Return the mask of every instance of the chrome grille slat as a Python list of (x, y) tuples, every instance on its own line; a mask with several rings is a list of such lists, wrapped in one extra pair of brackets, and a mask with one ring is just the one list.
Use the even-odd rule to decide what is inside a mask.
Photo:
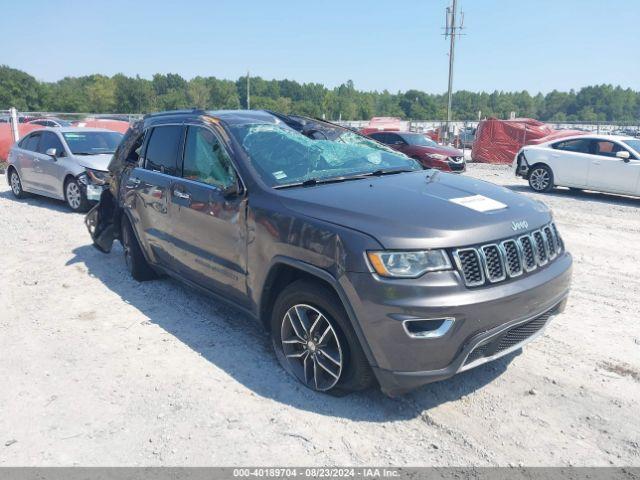
[(556, 240), (550, 226), (545, 226), (542, 230), (548, 246), (548, 256), (549, 260), (553, 260), (557, 255)]
[(492, 283), (500, 282), (506, 279), (506, 271), (501, 250), (496, 244), (491, 244), (480, 247), (480, 252), (485, 272), (486, 278)]
[(534, 244), (532, 239), (530, 235), (522, 235), (518, 240), (523, 252), (524, 265), (524, 269), (528, 272), (534, 271), (537, 267), (537, 260), (534, 249)]
[(540, 228), (523, 235), (498, 242), (472, 247), (457, 249), (452, 252), (454, 260), (466, 286), (474, 287), (501, 282), (509, 278), (515, 278), (544, 266), (559, 256), (564, 246), (554, 223), (550, 223)]
[(515, 240), (506, 240), (501, 243), (501, 247), (504, 257), (507, 274), (512, 278), (522, 275), (523, 271), (523, 257), (522, 252)]
[(467, 286), (478, 286), (485, 283), (485, 279), (483, 271), (482, 264), (478, 251), (474, 248), (470, 248), (466, 249), (461, 249), (454, 251), (454, 258)]
[(537, 262), (539, 266), (545, 266), (548, 262), (548, 248), (543, 233), (539, 230), (537, 230), (532, 233), (532, 238), (533, 240), (535, 253), (537, 257)]

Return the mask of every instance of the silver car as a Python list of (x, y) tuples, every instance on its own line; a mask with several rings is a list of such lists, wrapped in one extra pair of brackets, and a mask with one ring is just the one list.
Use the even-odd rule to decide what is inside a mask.
[(61, 128), (47, 128), (29, 133), (11, 148), (8, 158), (7, 178), (13, 193), (17, 198), (22, 198), (27, 192), (64, 200), (73, 211), (87, 211), (93, 202), (99, 200), (101, 194), (108, 184), (108, 175), (107, 168), (111, 158), (123, 136), (119, 133), (103, 129), (91, 128), (65, 127)]

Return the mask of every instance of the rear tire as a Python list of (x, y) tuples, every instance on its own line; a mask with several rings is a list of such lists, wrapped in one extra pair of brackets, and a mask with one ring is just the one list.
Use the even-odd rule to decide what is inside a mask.
[(286, 371), (307, 387), (315, 391), (338, 395), (366, 389), (374, 383), (373, 374), (340, 300), (334, 292), (321, 283), (307, 280), (298, 280), (287, 286), (277, 297), (271, 315), (271, 334), (273, 347), (280, 363)]
[(528, 180), (530, 187), (535, 191), (545, 193), (551, 191), (554, 186), (554, 182), (553, 173), (547, 165), (534, 165), (529, 173)]
[(64, 183), (64, 192), (65, 200), (70, 209), (75, 212), (86, 212), (90, 209), (90, 204), (86, 196), (86, 194), (76, 179), (70, 178)]
[(19, 175), (16, 170), (12, 167), (9, 171), (9, 181), (11, 188), (14, 197), (18, 199), (22, 199), (26, 197), (26, 194), (23, 189)]
[(140, 282), (154, 279), (158, 276), (146, 260), (129, 220), (123, 216), (121, 227), (121, 241), (123, 248), (125, 261), (127, 268), (134, 279)]

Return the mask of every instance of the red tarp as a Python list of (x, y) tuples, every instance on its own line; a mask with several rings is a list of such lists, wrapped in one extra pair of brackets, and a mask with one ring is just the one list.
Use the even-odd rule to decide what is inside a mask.
[(500, 120), (492, 118), (480, 122), (478, 126), (475, 139), (473, 143), (471, 156), (473, 161), (488, 163), (495, 163), (510, 164), (521, 147), (525, 145), (538, 144), (558, 138), (581, 134), (585, 132), (573, 130), (556, 130), (543, 123), (533, 119)]
[(122, 133), (124, 134), (129, 128), (129, 122), (109, 119), (103, 119), (87, 118), (74, 123), (74, 125), (81, 127), (96, 128), (102, 128)]
[(368, 125), (360, 129), (360, 133), (367, 135), (374, 132), (381, 131), (408, 131), (408, 122), (396, 117), (372, 117)]
[[(10, 123), (0, 123), (0, 161), (6, 161), (10, 149), (14, 142), (13, 141), (12, 128)], [(43, 126), (33, 124), (21, 123), (18, 126), (20, 139), (32, 131), (44, 128)]]

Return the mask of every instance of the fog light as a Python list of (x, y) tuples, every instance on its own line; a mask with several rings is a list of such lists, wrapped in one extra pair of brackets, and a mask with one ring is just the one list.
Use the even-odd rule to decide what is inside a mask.
[(451, 328), (455, 320), (454, 318), (442, 318), (440, 319), (411, 319), (403, 321), (403, 326), (406, 332), (410, 337), (423, 339), (428, 338), (439, 338), (445, 335)]

